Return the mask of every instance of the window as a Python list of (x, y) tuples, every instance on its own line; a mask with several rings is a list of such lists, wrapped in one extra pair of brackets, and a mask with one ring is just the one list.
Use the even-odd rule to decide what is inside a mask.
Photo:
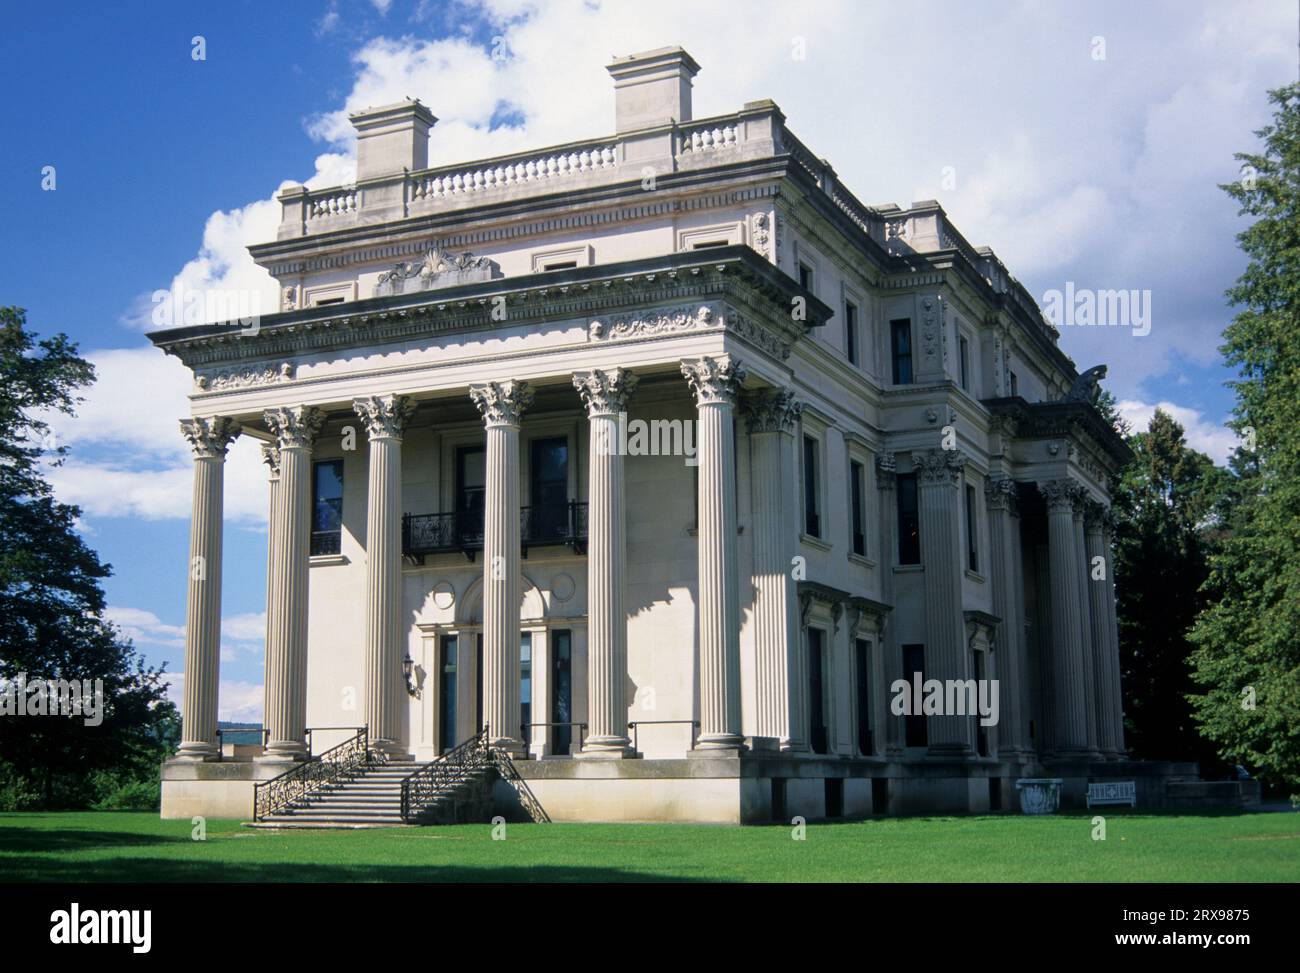
[(820, 537), (818, 462), (818, 441), (810, 436), (804, 436), (804, 452), (803, 479), (805, 523), (804, 530), (807, 535), (814, 537)]
[[(984, 725), (977, 711), (972, 718), (975, 723), (977, 750), (978, 756), (989, 756), (989, 736), (988, 727)], [(973, 654), (974, 660), (973, 672), (978, 692), (978, 687), (986, 677), (985, 655), (983, 651), (975, 650)]]
[(483, 532), (486, 476), (485, 446), (461, 446), (456, 453), (456, 492), (455, 509), (457, 524), (457, 534), (462, 543), (481, 537)]
[(891, 321), (892, 362), (893, 360), (892, 376), (894, 384), (911, 384), (913, 380), (910, 319), (897, 319)]
[(728, 246), (728, 241), (724, 239), (722, 240), (712, 240), (693, 243), (691, 249), (696, 250), (723, 247)]
[(852, 550), (855, 555), (865, 556), (865, 537), (864, 524), (865, 520), (864, 501), (864, 469), (862, 464), (856, 461), (850, 461), (850, 488), (852, 535)]
[(1013, 370), (1009, 372), (1010, 394), (1012, 396), (1018, 396), (1018, 379), (1016, 374)]
[[(551, 722), (566, 723), (572, 720), (572, 643), (570, 630), (556, 630), (551, 635)], [(552, 731), (552, 754), (569, 755), (572, 739), (570, 726), (555, 726)]]
[(543, 269), (548, 272), (571, 269), (577, 268), (577, 261), (560, 261), (545, 264)]
[(977, 528), (976, 493), (974, 486), (968, 483), (965, 486), (965, 522), (967, 539), (968, 559), (968, 568), (972, 571), (978, 571)]
[(814, 273), (811, 267), (801, 261), (798, 265), (798, 276), (800, 287), (807, 291), (812, 292), (813, 286)]
[(855, 649), (858, 731), (858, 751), (864, 755), (874, 754), (874, 744), (872, 726), (871, 694), (870, 689), (871, 645), (866, 639), (855, 639)]
[(439, 748), (445, 752), (455, 747), (458, 742), (456, 720), (457, 668), (458, 636), (454, 635), (442, 635), (440, 642), (439, 693), (439, 723), (440, 733)]
[(850, 301), (845, 303), (846, 354), (851, 364), (857, 365), (859, 361), (858, 307)]
[(531, 724), (532, 678), (532, 632), (522, 632), (520, 642), (520, 693), (521, 709), (520, 713), (521, 731), (521, 738), (526, 748), (530, 745), (532, 728)]
[(568, 442), (565, 436), (533, 440), (531, 445), (530, 482), (530, 506), (527, 517), (527, 535), (525, 539), (538, 544), (562, 543), (568, 533)]
[(968, 339), (964, 336), (959, 336), (959, 354), (960, 386), (963, 390), (970, 391), (969, 376), (969, 344)]
[(338, 555), (341, 550), (342, 503), (343, 493), (343, 460), (330, 460), (315, 463), (313, 469), (313, 493), (314, 499), (310, 555)]
[[(909, 685), (909, 693), (915, 681), (924, 682), (924, 646), (917, 644), (902, 645), (904, 667), (903, 676)], [(915, 700), (913, 700), (912, 713), (905, 717), (905, 746), (910, 747), (924, 747), (928, 745), (927, 721), (923, 713), (915, 712)]]
[(898, 563), (904, 565), (920, 563), (919, 514), (916, 473), (897, 475)]
[(341, 296), (317, 300), (315, 303), (315, 307), (321, 307), (341, 304), (345, 302), (345, 298)]
[(826, 665), (825, 642), (825, 634), (821, 629), (808, 628), (809, 679), (810, 727), (811, 736), (810, 744), (814, 753), (824, 754), (829, 752), (829, 739), (826, 698), (828, 685), (825, 675)]

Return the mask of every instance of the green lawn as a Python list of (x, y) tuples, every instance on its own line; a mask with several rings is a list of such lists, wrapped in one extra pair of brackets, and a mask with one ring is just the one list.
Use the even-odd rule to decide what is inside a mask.
[(1300, 881), (1300, 814), (1157, 815), (1120, 813), (1107, 814), (1108, 841), (1093, 841), (1091, 815), (902, 818), (807, 826), (806, 841), (793, 840), (788, 826), (736, 827), (680, 825), (510, 824), (505, 840), (493, 840), (490, 825), (343, 831), (269, 831), (246, 828), (234, 821), (208, 821), (206, 841), (192, 841), (189, 821), (161, 821), (154, 813), (0, 813), (0, 881), (674, 881)]

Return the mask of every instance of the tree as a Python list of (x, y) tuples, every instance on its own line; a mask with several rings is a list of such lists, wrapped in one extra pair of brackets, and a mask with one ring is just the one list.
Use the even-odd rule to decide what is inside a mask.
[(1226, 772), (1213, 745), (1199, 734), (1188, 695), (1195, 689), (1188, 661), (1193, 647), (1187, 635), (1207, 599), (1201, 589), (1209, 574), (1209, 558), (1218, 543), (1229, 476), (1207, 456), (1187, 447), (1183, 429), (1167, 412), (1157, 409), (1146, 430), (1127, 439), (1135, 458), (1121, 473), (1115, 488), (1117, 607), (1128, 748), (1136, 758), (1198, 761), (1207, 777)]
[(1300, 407), (1300, 83), (1270, 92), (1274, 121), (1257, 132), (1263, 151), (1236, 156), (1242, 164), (1242, 179), (1222, 187), (1253, 222), (1236, 237), (1249, 262), (1227, 295), (1238, 312), (1225, 331), (1221, 353), (1237, 372), (1233, 426), (1245, 443), (1232, 460), (1239, 475), (1223, 550), (1212, 558), (1207, 590), (1210, 600), (1193, 629), (1195, 677), (1201, 691), (1191, 697), (1198, 721), (1225, 757), (1241, 762), (1267, 782), (1300, 791), (1300, 423), (1296, 412)]
[(0, 760), (14, 773), (34, 779), (46, 804), (55, 803), (56, 785), (77, 804), (77, 787), (91, 772), (109, 769), (143, 772), (155, 765), (176, 718), (175, 707), (166, 700), (161, 669), (149, 669), (131, 645), (103, 616), (105, 604), (102, 582), (111, 572), (75, 530), (78, 508), (57, 502), (42, 472), (42, 463), (60, 463), (67, 449), (54, 444), (44, 413), (74, 414), (78, 390), (94, 381), (94, 371), (64, 334), (38, 341), (27, 329), (24, 310), (0, 307), (0, 684), (13, 688), (19, 678), (76, 680), (91, 688), (102, 679), (102, 723), (87, 726), (86, 715), (0, 716)]

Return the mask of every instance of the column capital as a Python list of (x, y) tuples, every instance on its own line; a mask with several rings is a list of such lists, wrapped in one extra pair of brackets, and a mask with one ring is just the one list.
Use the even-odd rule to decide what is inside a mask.
[(748, 372), (739, 361), (728, 355), (723, 355), (716, 358), (706, 356), (698, 359), (682, 360), (680, 368), (695, 397), (698, 408), (708, 405), (733, 405)]
[(489, 382), (470, 386), (469, 395), (483, 419), (486, 426), (519, 426), (524, 412), (531, 405), (535, 392), (526, 381), (509, 380), (502, 382)]
[(743, 410), (747, 417), (749, 431), (753, 434), (790, 431), (801, 415), (803, 404), (795, 399), (793, 390), (788, 388), (764, 388), (745, 393), (741, 400)]
[(962, 475), (967, 462), (967, 456), (960, 450), (931, 449), (923, 453), (913, 453), (913, 459), (921, 484), (956, 484)]
[(407, 425), (415, 410), (415, 405), (408, 396), (389, 394), (389, 395), (361, 397), (354, 400), (353, 407), (365, 426), (370, 440), (386, 438), (400, 440)]
[(262, 460), (267, 465), (269, 478), (273, 480), (278, 479), (280, 475), (280, 450), (278, 445), (270, 443), (263, 443), (261, 446)]
[(984, 491), (987, 505), (990, 509), (1007, 511), (1014, 516), (1019, 514), (1019, 494), (1016, 482), (1008, 477), (989, 477), (984, 481)]
[(877, 488), (883, 490), (891, 490), (895, 488), (897, 473), (897, 454), (891, 451), (876, 453), (875, 459)]
[(1067, 477), (1062, 479), (1040, 482), (1038, 486), (1039, 490), (1043, 495), (1050, 510), (1072, 512), (1078, 502), (1082, 499), (1083, 491), (1082, 485), (1075, 480)]
[(264, 420), (270, 429), (277, 437), (279, 449), (300, 448), (311, 449), (326, 419), (323, 410), (310, 406), (293, 406), (265, 410)]
[(180, 429), (194, 453), (195, 459), (215, 459), (224, 460), (228, 448), (231, 442), (241, 434), (241, 427), (236, 421), (227, 417), (218, 417), (180, 419)]
[(1085, 528), (1088, 532), (1102, 533), (1106, 528), (1106, 523), (1111, 514), (1110, 506), (1086, 497), (1083, 501), (1083, 513)]
[(638, 381), (637, 376), (622, 367), (605, 370), (597, 370), (575, 372), (572, 377), (573, 385), (578, 392), (590, 417), (603, 416), (615, 416), (625, 411), (628, 398), (635, 389)]

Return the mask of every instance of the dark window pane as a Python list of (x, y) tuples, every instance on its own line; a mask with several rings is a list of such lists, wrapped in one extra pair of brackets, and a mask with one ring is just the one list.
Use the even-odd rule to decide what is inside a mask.
[(820, 537), (820, 523), (818, 497), (819, 492), (817, 442), (814, 438), (805, 436), (804, 441), (804, 479), (805, 533), (815, 537)]
[[(903, 677), (908, 683), (910, 693), (914, 678), (924, 683), (924, 646), (915, 644), (902, 646), (904, 663)], [(905, 745), (909, 747), (923, 747), (928, 745), (928, 735), (926, 718), (923, 713), (913, 712), (905, 718)], [(911, 701), (915, 711), (915, 700)]]
[[(572, 720), (571, 632), (567, 630), (558, 630), (551, 634), (551, 670), (552, 722), (565, 723)], [(553, 727), (552, 752), (556, 754), (569, 754), (572, 738), (571, 734), (572, 728), (567, 726)]]
[(864, 488), (864, 473), (863, 466), (857, 462), (850, 462), (850, 473), (852, 528), (852, 549), (855, 554), (865, 555), (865, 540), (863, 498)]
[(858, 727), (858, 747), (860, 754), (869, 755), (875, 751), (872, 731), (872, 718), (870, 680), (871, 668), (870, 642), (858, 639), (855, 644), (857, 679)]
[(891, 335), (893, 366), (893, 384), (911, 384), (913, 380), (912, 371), (912, 361), (910, 319), (899, 319), (891, 321)]
[(845, 308), (846, 343), (847, 357), (852, 364), (858, 364), (858, 339), (857, 306), (851, 303), (846, 303)]
[(823, 631), (811, 627), (808, 631), (810, 724), (811, 737), (810, 744), (814, 753), (829, 753), (829, 744), (825, 702), (825, 656)]
[(315, 463), (313, 467), (313, 502), (311, 551), (312, 555), (337, 554), (341, 549), (342, 508), (343, 496), (343, 460), (329, 460)]
[(910, 473), (897, 476), (898, 538), (898, 559), (900, 564), (920, 564), (919, 515), (916, 473)]

